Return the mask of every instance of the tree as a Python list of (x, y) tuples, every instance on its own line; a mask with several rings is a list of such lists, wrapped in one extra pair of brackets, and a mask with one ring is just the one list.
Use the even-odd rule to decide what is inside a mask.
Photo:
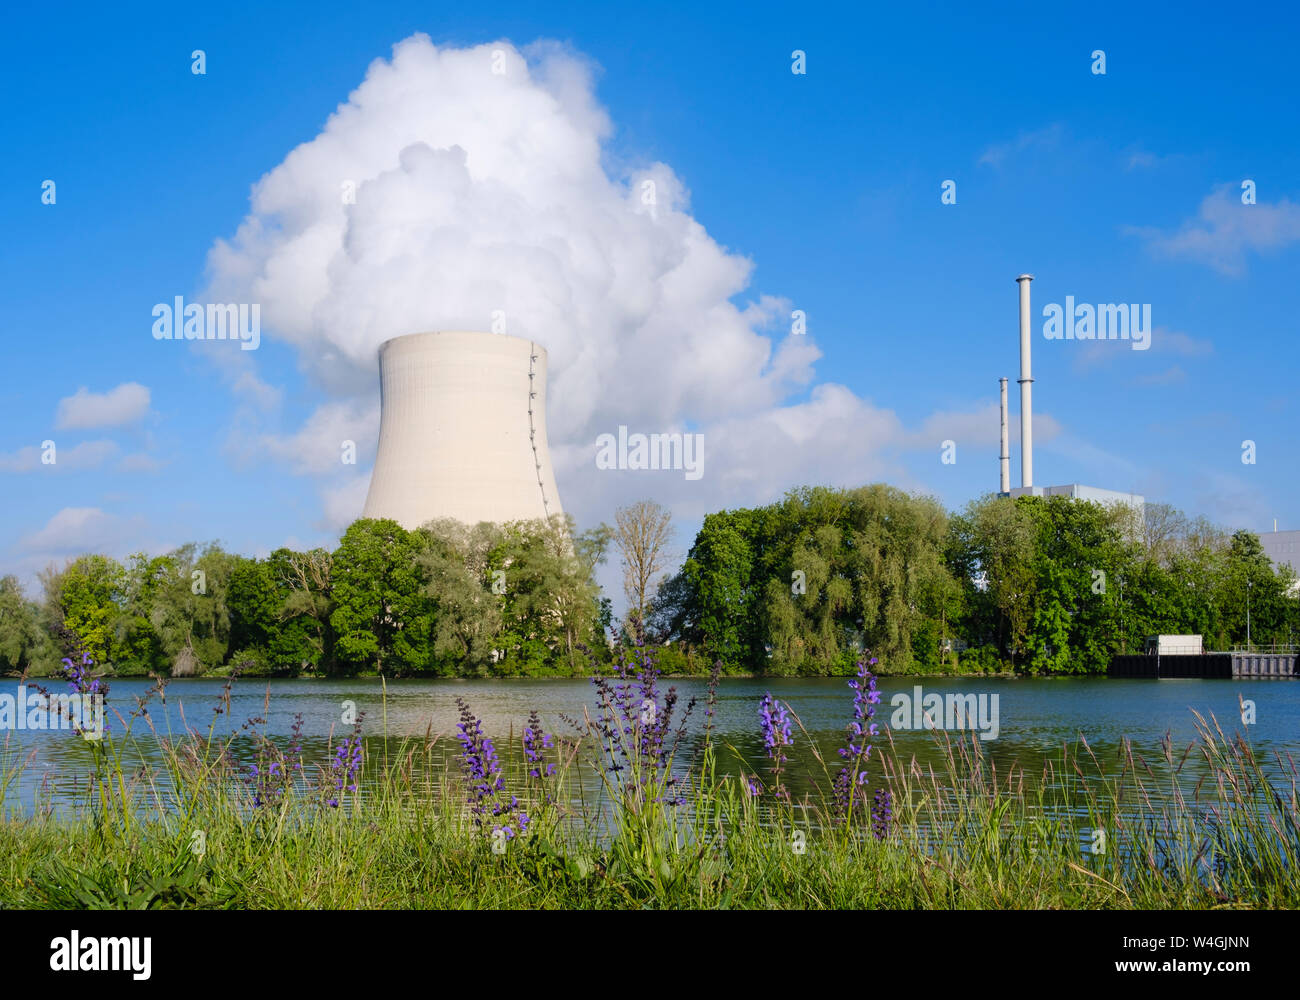
[(1014, 661), (1029, 645), (1031, 624), (1035, 618), (1036, 582), (1034, 567), (1036, 536), (1034, 523), (1025, 506), (1010, 499), (989, 495), (969, 503), (964, 512), (952, 519), (947, 546), (948, 566), (965, 589), (967, 610), (965, 625), (966, 639), (971, 646), (993, 645), (1000, 656)]
[(471, 528), (455, 520), (445, 519), (426, 524), (420, 530), (426, 540), (419, 559), (426, 579), (426, 592), (435, 610), (433, 620), (433, 656), (449, 675), (486, 671), (492, 662), (502, 624), (503, 599), (492, 592), (491, 555), (500, 545), (502, 532), (498, 526), (485, 522)]
[(671, 512), (655, 501), (643, 500), (616, 510), (613, 540), (620, 553), (624, 569), (624, 593), (629, 605), (628, 618), (637, 628), (643, 622), (651, 587), (667, 566), (668, 548), (671, 538)]
[(333, 555), (323, 548), (301, 553), (282, 547), (272, 552), (266, 563), (279, 601), (275, 624), (268, 639), (268, 661), (272, 670), (294, 673), (310, 669), (320, 669), (328, 665), (332, 635), (329, 621), (331, 609)]
[(170, 667), (161, 628), (167, 616), (166, 588), (176, 571), (175, 560), (167, 555), (151, 557), (143, 553), (135, 553), (129, 559), (125, 568), (122, 592), (122, 606), (115, 627), (115, 670), (120, 673), (133, 674), (166, 673)]
[(39, 607), (27, 599), (16, 577), (8, 574), (0, 579), (0, 670), (22, 674), (30, 672), (47, 672), (57, 660), (56, 653), (47, 633), (41, 628)]
[(44, 592), (43, 612), (48, 630), (54, 634), (61, 626), (74, 632), (96, 665), (103, 668), (111, 664), (114, 628), (118, 614), (124, 570), (114, 559), (101, 555), (84, 555), (68, 563), (61, 571), (50, 568), (40, 574)]
[(698, 599), (690, 580), (683, 570), (663, 578), (650, 604), (646, 617), (647, 636), (658, 643), (678, 642), (697, 643), (701, 637), (697, 618)]
[(405, 531), (394, 519), (361, 519), (350, 525), (333, 556), (332, 589), (335, 607), (329, 619), (335, 635), (335, 651), (340, 664), (354, 671), (372, 665), (377, 672), (399, 675), (425, 670), (430, 664), (431, 607), (425, 592), (425, 580), (420, 558), (422, 548), (421, 535)]
[(252, 647), (265, 649), (275, 630), (281, 608), (282, 600), (277, 593), (271, 566), (260, 560), (236, 557), (229, 580), (227, 600), (230, 616), (230, 647), (236, 650)]
[(724, 669), (735, 669), (755, 654), (750, 638), (755, 631), (756, 617), (753, 607), (751, 580), (754, 568), (754, 556), (742, 521), (727, 511), (706, 516), (682, 570), (695, 603), (693, 615), (698, 621), (702, 643), (710, 659), (722, 662)]
[(1187, 533), (1189, 526), (1186, 516), (1170, 504), (1149, 502), (1143, 505), (1143, 542), (1147, 556), (1161, 566), (1167, 568)]
[(203, 673), (225, 663), (230, 650), (230, 613), (227, 603), (228, 585), (237, 557), (225, 551), (216, 543), (209, 543), (199, 552), (197, 544), (189, 543), (167, 554), (173, 568), (161, 593), (162, 609), (159, 629), (172, 674), (177, 677)]

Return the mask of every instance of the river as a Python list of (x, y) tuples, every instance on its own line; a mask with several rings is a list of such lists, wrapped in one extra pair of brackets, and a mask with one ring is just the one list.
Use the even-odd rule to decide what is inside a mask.
[[(1168, 730), (1177, 749), (1195, 739), (1193, 710), (1216, 718), (1228, 736), (1242, 730), (1261, 755), (1300, 751), (1300, 684), (1283, 680), (1125, 680), (1102, 678), (882, 678), (876, 722), (890, 726), (897, 753), (937, 767), (943, 756), (934, 732), (910, 727), (920, 715), (910, 705), (920, 685), (922, 697), (960, 695), (982, 709), (970, 725), (990, 737), (979, 742), (1001, 774), (1015, 764), (1033, 776), (1069, 742), (1083, 735), (1108, 772), (1116, 770), (1123, 736), (1150, 760), (1158, 757), (1160, 740)], [(188, 726), (230, 742), (236, 758), (249, 759), (254, 749), (253, 728), (286, 747), (296, 717), (301, 713), (304, 759), (325, 762), (331, 746), (353, 730), (343, 719), (360, 713), (367, 758), (372, 762), (407, 739), (438, 736), (431, 755), (435, 766), (456, 753), (457, 696), (465, 699), (499, 746), (509, 774), (519, 771), (519, 734), (531, 710), (539, 711), (545, 730), (572, 734), (562, 716), (581, 720), (584, 708), (596, 715), (593, 683), (580, 679), (450, 679), (389, 681), (385, 688), (378, 679), (326, 680), (239, 680), (231, 687), (229, 711), (213, 712), (222, 703), (225, 681), (212, 679), (171, 680), (163, 705), (155, 695), (149, 703), (149, 718), (155, 732), (180, 735)], [(854, 706), (846, 678), (723, 679), (713, 726), (720, 745), (719, 764), (722, 770), (766, 773), (767, 764), (757, 714), (760, 700), (767, 691), (790, 706), (807, 735), (796, 725), (785, 781), (797, 797), (825, 780), (811, 748), (815, 746), (833, 770)], [(9, 731), (1, 737), (0, 778), (9, 777), (5, 809), (28, 811), (39, 801), (61, 808), (77, 793), (72, 779), (86, 776), (90, 762), (89, 746), (68, 732)], [(679, 752), (679, 770), (700, 746), (707, 682), (695, 679), (661, 680), (661, 689), (676, 685), (680, 710), (692, 696), (698, 700)], [(152, 685), (148, 681), (123, 679), (110, 682), (110, 730), (120, 742), (124, 720)], [(142, 716), (132, 722), (134, 745), (127, 757), (132, 769), (162, 763), (158, 743)], [(597, 791), (600, 778), (588, 767), (577, 771), (584, 793)], [(1254, 703), (1254, 721), (1243, 728), (1239, 697)], [(18, 686), (9, 680), (0, 690), (11, 695)]]

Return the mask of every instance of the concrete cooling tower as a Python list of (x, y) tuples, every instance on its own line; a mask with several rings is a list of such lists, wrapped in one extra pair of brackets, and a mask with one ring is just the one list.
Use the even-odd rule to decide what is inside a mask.
[(467, 524), (543, 518), (562, 512), (548, 449), (546, 426), (546, 351), (539, 344), (516, 337), (478, 332), (436, 332), (405, 335), (387, 341), (380, 346), (381, 422), (378, 449), (363, 515), (367, 518), (392, 518), (410, 530), (432, 519), (451, 517)]

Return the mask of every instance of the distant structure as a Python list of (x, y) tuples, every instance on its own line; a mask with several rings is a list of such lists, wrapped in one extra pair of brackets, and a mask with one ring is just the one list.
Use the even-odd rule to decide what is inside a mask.
[(1288, 530), (1278, 531), (1275, 522), (1273, 531), (1260, 533), (1259, 536), (1264, 552), (1277, 567), (1289, 564), (1300, 571), (1300, 530)]
[(1030, 285), (1035, 276), (1021, 273), (1016, 279), (1019, 290), (1020, 377), (1017, 381), (1021, 389), (1021, 444), (1022, 484), (1016, 488), (1010, 488), (1007, 399), (1007, 378), (999, 378), (1000, 392), (1001, 450), (999, 458), (999, 495), (1004, 497), (1035, 496), (1042, 497), (1063, 496), (1075, 499), (1109, 504), (1122, 503), (1135, 508), (1139, 525), (1145, 509), (1145, 499), (1142, 495), (1075, 484), (1043, 487), (1033, 485), (1032, 385), (1031, 350)]
[(1008, 380), (1005, 376), (999, 379), (1000, 385), (1001, 415), (1000, 452), (1000, 495), (1008, 495), (1010, 491), (1010, 464), (1008, 418)]
[(1022, 488), (1030, 488), (1033, 484), (1032, 392), (1031, 354), (1030, 284), (1034, 277), (1029, 274), (1022, 274), (1016, 278), (1019, 290), (1020, 377), (1017, 382), (1020, 386), (1022, 466)]
[(547, 443), (546, 400), (547, 351), (537, 343), (517, 337), (480, 332), (445, 331), (405, 335), (388, 340), (380, 346), (381, 420), (378, 449), (363, 515), (367, 518), (392, 518), (410, 530), (436, 518), (453, 518), (467, 524), (545, 518), (562, 512)]
[(1040, 487), (1023, 487), (1012, 489), (1007, 495), (1014, 497), (1029, 495), (1043, 497), (1063, 496), (1072, 499), (1097, 502), (1106, 504), (1123, 503), (1136, 507), (1140, 513), (1144, 508), (1144, 496), (1136, 494), (1094, 487), (1078, 484), (1069, 484), (1060, 486)]

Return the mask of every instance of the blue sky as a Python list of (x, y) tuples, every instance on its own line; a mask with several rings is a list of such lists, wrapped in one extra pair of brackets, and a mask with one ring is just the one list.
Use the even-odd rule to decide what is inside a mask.
[[(778, 317), (802, 308), (815, 349), (772, 389), (759, 368), (734, 375), (706, 351), (686, 359), (697, 395), (657, 383), (633, 403), (613, 390), (585, 417), (551, 419), (561, 499), (582, 525), (611, 519), (615, 504), (648, 495), (674, 506), (684, 550), (703, 511), (767, 501), (800, 483), (886, 480), (958, 505), (997, 486), (997, 376), (1017, 377), (1016, 274), (1034, 272), (1035, 480), (1137, 491), (1235, 528), (1300, 528), (1300, 477), (1295, 452), (1300, 193), (1294, 10), (1246, 11), (1227, 20), (1210, 5), (1148, 11), (1127, 3), (1062, 12), (1045, 5), (1006, 5), (976, 14), (898, 5), (793, 10), (759, 5), (494, 5), (479, 13), (427, 3), (365, 7), (236, 3), (189, 11), (140, 4), (125, 12), (84, 5), (11, 13), (0, 48), (5, 91), (0, 257), (5, 365), (0, 443), (0, 569), (30, 580), (39, 567), (88, 548), (122, 554), (211, 538), (249, 554), (287, 544), (331, 544), (354, 506), (373, 454), (373, 369), (320, 367), (335, 341), (269, 309), (260, 349), (237, 358), (151, 338), (153, 304), (200, 297), (214, 277), (210, 252), (252, 216), (251, 187), (321, 133), (328, 119), (397, 43), (423, 32), (440, 51), (508, 43), (520, 49), (549, 39), (590, 72), (591, 93), (609, 120), (600, 159), (611, 185), (625, 185), (661, 163), (684, 189), (676, 218), (693, 221), (732, 259), (752, 266), (732, 304), (775, 303), (746, 336), (785, 340)], [(592, 478), (595, 434), (637, 420), (703, 430), (715, 472), (695, 484), (630, 471)], [(1156, 330), (1150, 351), (1043, 339), (1041, 307), (1072, 295), (1080, 303), (1150, 303)], [(322, 413), (354, 422), (363, 461), (350, 480), (294, 455)], [(551, 346), (553, 410), (582, 384), (561, 374), (570, 346)], [(754, 401), (694, 406), (712, 377)], [(628, 362), (637, 331), (625, 331), (609, 363)], [(48, 467), (35, 458), (44, 440), (56, 441), (60, 462)], [(762, 428), (794, 423), (790, 440), (773, 443)], [(790, 73), (792, 50), (806, 52), (807, 75)], [(941, 205), (941, 183), (956, 181), (957, 204)], [(206, 75), (191, 73), (191, 50), (206, 52)], [(843, 387), (842, 409), (824, 405), (828, 386)], [(939, 461), (946, 439), (957, 442), (957, 463)], [(1255, 181), (1257, 204), (1240, 203), (1245, 179)], [(1106, 75), (1092, 73), (1093, 50), (1105, 50)], [(41, 203), (44, 180), (56, 181), (56, 204)], [(1244, 440), (1256, 442), (1256, 464), (1242, 464)]]

